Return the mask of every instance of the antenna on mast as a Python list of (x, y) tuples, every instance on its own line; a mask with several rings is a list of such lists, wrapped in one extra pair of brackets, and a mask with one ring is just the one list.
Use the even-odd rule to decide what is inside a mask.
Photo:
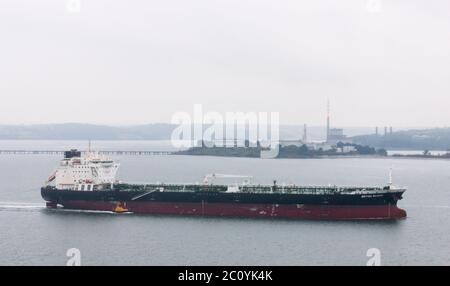
[(393, 184), (393, 177), (392, 172), (393, 168), (391, 167), (389, 170), (389, 186), (392, 186)]
[(91, 141), (89, 138), (88, 143), (88, 152), (91, 153)]

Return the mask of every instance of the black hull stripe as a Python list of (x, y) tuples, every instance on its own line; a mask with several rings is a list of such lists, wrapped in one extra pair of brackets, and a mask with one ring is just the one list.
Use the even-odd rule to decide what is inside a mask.
[(402, 198), (402, 192), (395, 192), (387, 191), (383, 193), (366, 195), (358, 194), (317, 195), (301, 194), (266, 194), (244, 193), (203, 192), (157, 192), (147, 193), (140, 191), (77, 191), (59, 190), (44, 188), (40, 191), (42, 196), (46, 201), (54, 202), (72, 200), (115, 202), (125, 202), (129, 201), (140, 202), (179, 202), (194, 203), (199, 202), (241, 204), (297, 204), (322, 205), (396, 205), (398, 200)]

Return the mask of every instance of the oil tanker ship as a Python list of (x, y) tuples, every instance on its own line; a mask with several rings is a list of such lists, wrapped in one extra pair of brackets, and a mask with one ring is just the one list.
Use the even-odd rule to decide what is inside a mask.
[(48, 208), (58, 208), (144, 214), (208, 216), (281, 218), (302, 219), (395, 219), (406, 218), (406, 212), (396, 206), (406, 189), (396, 187), (390, 184), (380, 187), (301, 186), (275, 183), (266, 185), (253, 184), (246, 180), (238, 184), (218, 184), (213, 181), (221, 175), (208, 175), (202, 183), (182, 184), (133, 184), (116, 181), (116, 174), (120, 164), (93, 152), (83, 153), (76, 150), (66, 151), (58, 168), (48, 179), (45, 185), (41, 189), (41, 194)]

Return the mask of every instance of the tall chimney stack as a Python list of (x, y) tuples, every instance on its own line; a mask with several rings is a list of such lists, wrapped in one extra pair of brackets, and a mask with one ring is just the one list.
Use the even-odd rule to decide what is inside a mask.
[(302, 139), (303, 143), (306, 143), (307, 141), (307, 126), (305, 123), (304, 125), (303, 137)]
[(327, 125), (326, 138), (326, 142), (329, 142), (330, 132), (330, 101), (331, 100), (327, 99)]

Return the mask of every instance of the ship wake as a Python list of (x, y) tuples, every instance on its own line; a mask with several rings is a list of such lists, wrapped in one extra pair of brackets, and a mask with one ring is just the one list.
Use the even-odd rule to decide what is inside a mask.
[(41, 203), (37, 203), (17, 202), (0, 202), (0, 211), (5, 211), (3, 210), (11, 211), (9, 210), (24, 211), (29, 211), (40, 210), (45, 209), (45, 205)]

